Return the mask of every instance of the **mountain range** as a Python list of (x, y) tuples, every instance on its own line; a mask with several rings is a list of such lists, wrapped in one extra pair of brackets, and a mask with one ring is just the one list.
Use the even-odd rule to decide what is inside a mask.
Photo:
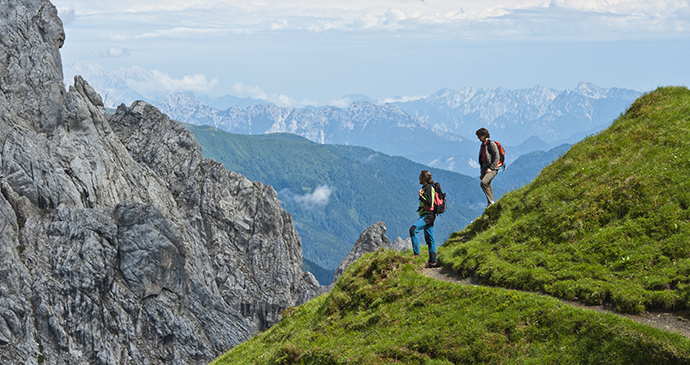
[(493, 139), (501, 141), (506, 149), (508, 165), (523, 154), (535, 151), (547, 151), (564, 143), (572, 144), (607, 127), (640, 93), (630, 89), (606, 88), (582, 81), (575, 88), (560, 91), (542, 86), (527, 89), (481, 88), (442, 89), (429, 96), (409, 101), (377, 104), (370, 98), (361, 94), (347, 95), (343, 100), (352, 101), (345, 109), (332, 106), (300, 108), (279, 107), (262, 100), (231, 96), (215, 97), (188, 92), (184, 93), (166, 94), (164, 87), (153, 89), (142, 85), (155, 84), (156, 74), (136, 67), (112, 71), (95, 63), (76, 63), (67, 67), (66, 74), (79, 74), (87, 78), (98, 92), (104, 95), (106, 107), (114, 107), (121, 101), (127, 103), (139, 99), (151, 102), (172, 118), (189, 124), (210, 125), (229, 132), (242, 134), (293, 133), (322, 144), (341, 144), (363, 146), (390, 155), (402, 156), (421, 164), (478, 177), (477, 153), (478, 147), (474, 132), (481, 127), (489, 128)]
[(428, 97), (412, 101), (395, 103), (408, 113), (418, 117), (436, 129), (460, 135), (472, 135), (477, 128), (486, 127), (507, 146), (518, 145), (534, 135), (554, 146), (568, 141), (572, 136), (582, 132), (605, 128), (629, 106), (641, 94), (634, 90), (615, 88), (603, 88), (591, 83), (581, 82), (573, 89), (559, 91), (541, 86), (528, 89), (515, 90), (468, 87), (457, 90), (443, 89)]
[(477, 153), (478, 143), (473, 132), (482, 126), (489, 128), (493, 138), (504, 143), (508, 165), (523, 154), (538, 150), (544, 151), (565, 143), (573, 143), (608, 126), (639, 94), (635, 91), (619, 89), (603, 89), (591, 84), (581, 83), (576, 89), (559, 92), (541, 87), (526, 90), (480, 89), (469, 88), (458, 91), (444, 90), (429, 97), (410, 102), (378, 105), (362, 100), (355, 101), (346, 109), (331, 107), (312, 109), (279, 108), (273, 105), (256, 105), (219, 110), (206, 105), (189, 94), (180, 93), (168, 96), (156, 103), (159, 108), (176, 120), (197, 125), (207, 124), (233, 133), (256, 134), (283, 132), (296, 134), (318, 143), (362, 146), (391, 155), (402, 156), (419, 163), (472, 176), (478, 175)]

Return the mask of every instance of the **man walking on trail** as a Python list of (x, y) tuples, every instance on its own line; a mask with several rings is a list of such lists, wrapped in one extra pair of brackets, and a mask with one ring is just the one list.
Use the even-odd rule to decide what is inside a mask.
[(487, 198), (487, 205), (490, 205), (494, 203), (494, 198), (493, 189), (491, 183), (498, 172), (500, 159), (498, 148), (495, 142), (491, 141), (489, 131), (485, 128), (481, 128), (476, 131), (477, 138), (482, 142), (479, 153), (480, 175), (481, 187)]
[(418, 192), (419, 204), (418, 213), (419, 217), (415, 223), (411, 226), (409, 231), (413, 247), (413, 256), (420, 256), (420, 249), (419, 240), (417, 236), (420, 231), (424, 231), (425, 240), (429, 250), (429, 258), (426, 267), (437, 267), (437, 253), (434, 234), (434, 223), (435, 219), (434, 206), (435, 190), (432, 175), (428, 170), (422, 170), (419, 176), (419, 182), (422, 187)]

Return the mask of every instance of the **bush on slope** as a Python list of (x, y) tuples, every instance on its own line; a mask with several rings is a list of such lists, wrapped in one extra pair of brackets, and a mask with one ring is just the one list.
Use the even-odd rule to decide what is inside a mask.
[(348, 269), (330, 293), (298, 307), (286, 310), (281, 321), (275, 326), (222, 356), (214, 364), (439, 364), (512, 363), (516, 364), (571, 363), (644, 364), (687, 363), (690, 359), (690, 341), (684, 337), (642, 325), (614, 315), (574, 308), (550, 297), (504, 289), (458, 285), (427, 278), (418, 271), (423, 259), (412, 261), (399, 253), (381, 250), (373, 254), (367, 254)]
[(690, 89), (677, 87), (659, 89), (641, 97), (606, 130), (575, 145), (563, 156), (549, 166), (529, 185), (506, 195), (464, 230), (453, 235), (440, 250), (439, 256), (444, 264), (465, 275), (473, 275), (492, 285), (543, 292), (562, 298), (578, 300), (591, 304), (612, 303), (618, 311), (633, 313), (652, 308), (690, 309), (690, 184), (689, 179), (690, 166)]

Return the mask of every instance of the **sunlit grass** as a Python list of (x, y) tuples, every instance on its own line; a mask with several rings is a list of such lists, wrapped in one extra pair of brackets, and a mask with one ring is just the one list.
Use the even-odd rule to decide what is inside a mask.
[(344, 274), (331, 292), (304, 305), (285, 311), (283, 320), (266, 332), (239, 346), (217, 360), (214, 364), (451, 364), (465, 363), (541, 364), (596, 363), (629, 364), (677, 363), (690, 360), (690, 341), (680, 336), (648, 327), (614, 315), (573, 308), (551, 297), (497, 288), (467, 286), (437, 281), (421, 275), (420, 269), (423, 259), (412, 260), (398, 253), (380, 251), (358, 261)]
[(611, 303), (619, 311), (633, 313), (652, 308), (675, 309), (690, 309), (690, 182), (690, 91), (685, 88), (661, 88), (640, 98), (608, 129), (578, 144), (547, 168), (529, 185), (505, 196), (463, 231), (455, 234), (440, 250), (439, 258), (446, 265), (465, 275), (473, 275), (492, 285), (544, 292), (556, 296), (592, 304)]

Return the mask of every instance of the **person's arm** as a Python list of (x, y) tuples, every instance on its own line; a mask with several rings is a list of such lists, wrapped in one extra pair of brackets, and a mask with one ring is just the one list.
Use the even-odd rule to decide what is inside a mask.
[(425, 206), (432, 207), (433, 205), (432, 187), (431, 184), (426, 184), (424, 187), (424, 193), (420, 196), (420, 200), (424, 205)]
[(498, 148), (496, 144), (492, 141), (491, 140), (489, 144), (488, 142), (488, 151), (487, 151), (490, 156), (490, 164), (489, 169), (492, 170), (497, 170), (500, 159)]

